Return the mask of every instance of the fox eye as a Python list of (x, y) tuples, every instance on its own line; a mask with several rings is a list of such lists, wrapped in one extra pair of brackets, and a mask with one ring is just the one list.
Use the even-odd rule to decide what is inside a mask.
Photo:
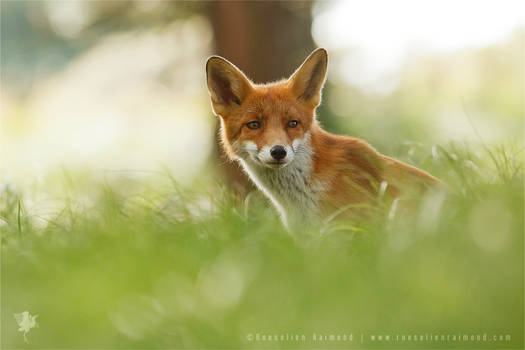
[(248, 128), (253, 130), (261, 128), (261, 123), (258, 121), (251, 121), (246, 124), (246, 125)]
[(293, 128), (297, 127), (298, 123), (298, 121), (296, 120), (292, 120), (288, 122), (287, 125), (288, 128)]

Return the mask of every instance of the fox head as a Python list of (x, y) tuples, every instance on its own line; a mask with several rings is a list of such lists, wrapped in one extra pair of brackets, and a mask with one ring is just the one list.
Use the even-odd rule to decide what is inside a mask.
[(321, 91), (325, 81), (327, 66), (327, 52), (323, 49), (316, 49), (288, 79), (268, 84), (254, 84), (235, 66), (224, 58), (217, 56), (209, 57), (206, 66), (207, 85), (210, 95), (213, 112), (220, 117), (222, 142), (227, 154), (234, 159), (240, 158), (258, 166), (277, 169), (288, 166), (302, 152), (306, 152), (312, 127), (316, 126), (315, 111), (321, 100)]

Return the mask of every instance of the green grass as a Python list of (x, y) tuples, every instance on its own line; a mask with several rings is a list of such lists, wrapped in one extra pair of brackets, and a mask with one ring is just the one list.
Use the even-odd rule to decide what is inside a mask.
[[(2, 348), (15, 348), (411, 348), (523, 348), (523, 227), (523, 154), (515, 147), (474, 148), (458, 145), (438, 146), (431, 152), (419, 145), (408, 145), (414, 150), (401, 157), (443, 178), (456, 192), (447, 198), (424, 198), (421, 211), (388, 218), (388, 210), (363, 222), (329, 223), (321, 228), (286, 233), (268, 202), (254, 194), (246, 205), (219, 183), (206, 180), (181, 188), (168, 173), (141, 175), (134, 173), (70, 173), (64, 170), (40, 184), (21, 189), (5, 186), (0, 194), (0, 225), (2, 245)], [(455, 335), (511, 335), (510, 341), (371, 341), (372, 334), (409, 335), (446, 334)], [(26, 311), (38, 316), (39, 327), (30, 330), (26, 344), (12, 314)], [(307, 340), (255, 341), (247, 338), (258, 333), (275, 335), (304, 334)], [(312, 341), (312, 334), (353, 334), (353, 341)]]

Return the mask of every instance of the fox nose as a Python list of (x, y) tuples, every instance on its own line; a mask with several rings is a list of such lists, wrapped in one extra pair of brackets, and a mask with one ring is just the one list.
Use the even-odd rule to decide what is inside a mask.
[(286, 150), (283, 146), (279, 145), (278, 145), (271, 147), (270, 153), (273, 158), (277, 160), (281, 160), (286, 157)]

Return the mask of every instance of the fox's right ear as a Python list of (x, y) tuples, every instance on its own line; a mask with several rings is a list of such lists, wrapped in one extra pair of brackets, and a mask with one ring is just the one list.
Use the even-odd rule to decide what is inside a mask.
[(246, 97), (252, 89), (252, 85), (246, 76), (234, 65), (225, 59), (219, 56), (212, 56), (207, 60), (206, 69), (207, 84), (215, 114), (220, 115), (224, 114), (227, 110), (235, 107), (241, 105)]

